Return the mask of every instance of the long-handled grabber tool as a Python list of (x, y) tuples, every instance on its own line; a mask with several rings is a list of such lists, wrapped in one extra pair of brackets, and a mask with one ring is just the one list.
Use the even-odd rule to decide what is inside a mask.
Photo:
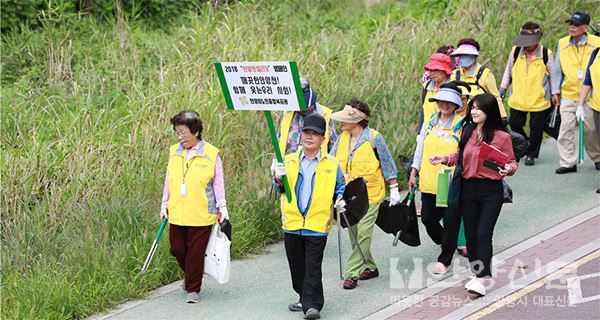
[(152, 260), (157, 248), (159, 242), (162, 236), (164, 230), (168, 222), (167, 218), (163, 219), (156, 236), (154, 240), (151, 248), (140, 272), (140, 275), (144, 275), (146, 272)]

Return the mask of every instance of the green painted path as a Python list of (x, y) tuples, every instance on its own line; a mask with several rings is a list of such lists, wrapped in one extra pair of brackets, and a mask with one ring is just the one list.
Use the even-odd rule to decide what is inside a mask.
[[(145, 300), (131, 301), (108, 313), (95, 316), (96, 319), (251, 319), (302, 319), (302, 313), (293, 313), (287, 310), (288, 303), (296, 301), (297, 297), (291, 287), (291, 281), (282, 243), (267, 247), (268, 254), (233, 262), (230, 283), (221, 286), (209, 277), (205, 277), (202, 293), (202, 301), (197, 304), (185, 304), (185, 294), (179, 285), (180, 281), (160, 289)], [(514, 203), (504, 206), (495, 231), (494, 248), (497, 253), (584, 211), (600, 205), (600, 194), (594, 193), (600, 181), (600, 171), (595, 170), (593, 164), (588, 158), (578, 172), (564, 175), (555, 175), (554, 170), (559, 166), (555, 140), (548, 140), (542, 147), (542, 154), (533, 167), (525, 167), (522, 162), (516, 175), (507, 180), (514, 192)], [(421, 224), (421, 247), (414, 248), (399, 244), (397, 248), (391, 245), (393, 238), (376, 227), (373, 242), (373, 252), (380, 269), (380, 278), (360, 282), (355, 290), (343, 290), (339, 276), (338, 265), (337, 232), (335, 228), (329, 237), (323, 264), (323, 280), (325, 292), (325, 305), (321, 316), (326, 319), (361, 319), (440, 279), (422, 271), (433, 266), (439, 250), (427, 236)], [(466, 266), (466, 260), (455, 255), (454, 272), (462, 271)], [(343, 230), (343, 257), (348, 257), (350, 247), (347, 232)], [(394, 274), (394, 281), (390, 282), (390, 274)], [(398, 281), (400, 275), (404, 281)], [(395, 268), (390, 268), (392, 262)]]

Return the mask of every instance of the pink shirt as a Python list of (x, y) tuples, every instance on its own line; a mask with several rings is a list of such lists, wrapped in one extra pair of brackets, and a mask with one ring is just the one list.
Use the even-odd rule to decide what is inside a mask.
[[(222, 162), (219, 154), (215, 160), (214, 177), (212, 182), (215, 195), (216, 205), (218, 209), (226, 205), (225, 195), (224, 180), (223, 175)], [(167, 205), (170, 195), (168, 184), (168, 171), (165, 177), (165, 179), (162, 200), (161, 209), (166, 209)], [(189, 150), (186, 150), (187, 160), (191, 159), (196, 152), (200, 145), (204, 142), (202, 140), (199, 144)]]
[[(478, 159), (481, 142), (477, 143), (477, 133), (474, 131), (465, 146), (463, 156), (463, 170), (462, 177), (466, 179), (483, 179), (500, 180), (503, 178), (498, 171), (483, 166), (483, 160)], [(510, 155), (508, 163), (513, 169), (508, 176), (512, 176), (516, 171), (518, 167), (514, 154), (511, 135), (506, 132), (497, 130), (494, 134), (493, 138), (490, 144), (506, 154)], [(458, 153), (446, 156), (444, 163), (445, 162), (449, 166), (454, 166), (458, 159)]]

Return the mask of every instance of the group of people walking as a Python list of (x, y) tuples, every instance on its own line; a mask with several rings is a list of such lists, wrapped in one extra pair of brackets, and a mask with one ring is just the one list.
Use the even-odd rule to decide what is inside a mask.
[[(476, 40), (468, 38), (459, 41), (456, 48), (445, 46), (432, 55), (425, 67), (415, 153), (409, 178), (409, 189), (415, 187), (421, 191), (421, 219), (431, 240), (441, 246), (438, 261), (432, 271), (441, 275), (448, 271), (461, 234), (461, 220), (463, 224), (468, 257), (474, 276), (465, 287), (471, 294), (486, 295), (486, 278), (492, 277), (493, 232), (503, 204), (503, 178), (514, 174), (518, 167), (507, 123), (515, 131), (527, 137), (529, 144), (525, 154), (525, 165), (533, 165), (539, 154), (545, 122), (553, 105), (558, 106), (562, 121), (558, 138), (560, 162), (557, 174), (577, 171), (574, 128), (577, 120), (586, 120), (586, 150), (600, 171), (600, 96), (593, 93), (600, 85), (599, 38), (587, 32), (590, 16), (577, 11), (568, 21), (570, 35), (561, 39), (555, 53), (541, 44), (542, 31), (537, 23), (527, 22), (513, 43), (499, 91), (492, 70), (478, 62), (480, 46)], [(389, 206), (401, 203), (394, 158), (382, 134), (368, 125), (374, 112), (365, 101), (350, 99), (338, 113), (320, 104), (308, 81), (302, 79), (302, 90), (308, 110), (284, 113), (279, 132), (279, 148), (285, 154), (283, 162), (272, 161), (271, 169), (275, 189), (281, 193), (281, 209), (284, 244), (292, 280), (292, 287), (299, 297), (287, 307), (292, 311), (302, 311), (306, 319), (318, 319), (324, 304), (321, 266), (327, 238), (336, 218), (334, 212), (341, 214), (347, 209), (343, 196), (346, 184), (361, 176), (366, 182), (369, 206), (366, 215), (350, 229), (356, 237), (352, 243), (352, 251), (345, 263), (342, 287), (349, 290), (357, 287), (359, 282), (379, 277), (379, 269), (371, 251), (372, 234), (379, 209), (389, 189)], [(171, 251), (185, 275), (186, 301), (192, 303), (200, 301), (204, 254), (212, 225), (228, 218), (223, 181), (223, 168), (219, 150), (202, 139), (202, 125), (199, 115), (193, 111), (183, 111), (172, 118), (171, 122), (179, 143), (171, 146), (160, 216), (169, 219)], [(456, 199), (446, 207), (437, 206), (438, 173), (447, 169), (454, 170), (451, 187)], [(485, 165), (480, 155), (481, 148), (491, 148), (506, 156), (506, 161), (497, 167)], [(288, 178), (290, 195), (285, 195), (283, 176)], [(506, 112), (502, 102), (507, 95), (510, 113)], [(529, 114), (529, 134), (523, 129)]]

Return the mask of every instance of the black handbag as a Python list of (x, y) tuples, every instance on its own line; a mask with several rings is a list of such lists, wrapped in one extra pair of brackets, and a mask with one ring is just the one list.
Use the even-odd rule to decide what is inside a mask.
[(544, 126), (544, 132), (546, 133), (553, 138), (556, 139), (558, 138), (561, 122), (560, 112), (559, 111), (557, 106), (555, 106), (549, 113)]
[(510, 131), (513, 148), (513, 150), (516, 162), (519, 162), (520, 159), (525, 156), (525, 154), (530, 144), (527, 138), (526, 138), (521, 134), (517, 132), (513, 131)]
[(503, 189), (503, 203), (512, 203), (513, 201), (513, 192), (509, 185), (508, 184), (504, 179), (502, 179)]

